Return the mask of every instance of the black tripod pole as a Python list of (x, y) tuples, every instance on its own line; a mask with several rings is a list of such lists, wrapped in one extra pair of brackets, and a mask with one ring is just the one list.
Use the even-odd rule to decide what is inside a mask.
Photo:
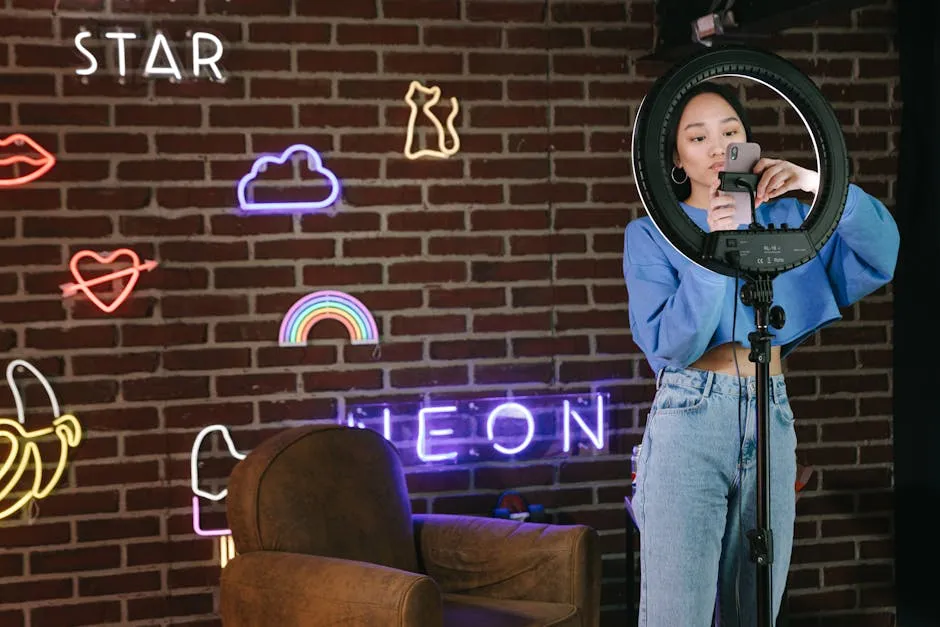
[(768, 325), (778, 329), (784, 325), (784, 311), (778, 306), (771, 307), (773, 297), (772, 286), (772, 276), (765, 274), (750, 278), (741, 289), (741, 301), (754, 309), (756, 330), (749, 334), (751, 349), (749, 360), (755, 363), (757, 412), (757, 499), (756, 528), (746, 532), (750, 543), (750, 560), (756, 563), (757, 601), (757, 627), (772, 627), (774, 623), (772, 571), (773, 555), (773, 534), (770, 524), (770, 481), (769, 470), (770, 448), (769, 434), (770, 416), (770, 364), (772, 335), (768, 329)]

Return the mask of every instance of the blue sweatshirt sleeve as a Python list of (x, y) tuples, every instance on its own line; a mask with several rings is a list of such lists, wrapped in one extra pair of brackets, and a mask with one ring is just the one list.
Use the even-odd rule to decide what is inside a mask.
[(623, 272), (627, 288), (630, 326), (634, 340), (651, 362), (663, 362), (683, 369), (699, 358), (705, 351), (718, 326), (728, 282), (724, 276), (691, 263), (681, 272), (674, 267), (653, 237), (653, 233), (635, 219), (626, 226), (624, 247)]
[(839, 307), (849, 306), (893, 279), (899, 248), (899, 232), (895, 221), (883, 203), (865, 192), (855, 184), (850, 183), (845, 208), (832, 238), (833, 251), (827, 265), (827, 272)]

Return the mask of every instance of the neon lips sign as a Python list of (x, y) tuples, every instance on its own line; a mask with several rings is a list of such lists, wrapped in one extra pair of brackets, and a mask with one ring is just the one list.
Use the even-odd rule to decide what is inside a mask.
[(10, 146), (21, 147), (27, 149), (20, 153), (8, 154), (8, 150), (0, 150), (0, 172), (20, 164), (22, 169), (27, 170), (26, 173), (13, 177), (0, 176), (0, 188), (20, 186), (35, 180), (46, 174), (56, 163), (55, 157), (37, 142), (28, 136), (20, 133), (15, 133), (5, 138), (0, 138), (0, 149), (5, 149)]

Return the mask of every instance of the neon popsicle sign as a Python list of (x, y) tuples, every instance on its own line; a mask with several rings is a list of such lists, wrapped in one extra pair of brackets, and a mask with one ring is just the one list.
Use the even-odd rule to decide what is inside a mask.
[(195, 439), (191, 451), (190, 460), (191, 482), (191, 488), (194, 494), (192, 498), (193, 507), (192, 518), (194, 532), (198, 535), (205, 537), (220, 537), (220, 564), (223, 569), (229, 560), (236, 555), (230, 529), (204, 529), (201, 523), (201, 510), (199, 502), (199, 497), (218, 502), (227, 497), (227, 487), (213, 493), (199, 488), (199, 473), (198, 458), (200, 450), (205, 439), (209, 434), (216, 431), (221, 433), (230, 456), (238, 460), (244, 459), (246, 455), (238, 451), (234, 444), (229, 430), (224, 425), (212, 425), (201, 430)]

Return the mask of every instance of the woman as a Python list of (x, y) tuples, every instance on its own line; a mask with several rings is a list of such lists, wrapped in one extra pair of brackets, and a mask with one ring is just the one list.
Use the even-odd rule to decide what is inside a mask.
[[(646, 216), (626, 225), (623, 270), (628, 292), (631, 333), (656, 375), (657, 386), (637, 463), (637, 484), (633, 507), (641, 537), (640, 627), (704, 627), (710, 623), (717, 598), (722, 627), (752, 626), (758, 623), (756, 567), (750, 558), (747, 532), (756, 527), (756, 384), (748, 334), (755, 329), (753, 309), (741, 304), (735, 279), (702, 268), (675, 251)], [(774, 304), (784, 307), (787, 322), (773, 335), (770, 368), (770, 524), (773, 535), (773, 614), (777, 617), (789, 567), (795, 514), (796, 437), (782, 369), (782, 359), (817, 330), (841, 318), (839, 307), (847, 307), (893, 279), (899, 244), (897, 225), (883, 204), (852, 183), (838, 227), (814, 259), (773, 279)], [(735, 229), (733, 199), (717, 190), (727, 144), (752, 140), (743, 107), (728, 88), (708, 82), (697, 85), (679, 105), (680, 115), (670, 133), (671, 174), (682, 209), (704, 231)], [(778, 198), (790, 191), (817, 192), (819, 175), (784, 160), (761, 158), (752, 171), (760, 176), (755, 198), (759, 223), (800, 225), (811, 207), (793, 198)]]

